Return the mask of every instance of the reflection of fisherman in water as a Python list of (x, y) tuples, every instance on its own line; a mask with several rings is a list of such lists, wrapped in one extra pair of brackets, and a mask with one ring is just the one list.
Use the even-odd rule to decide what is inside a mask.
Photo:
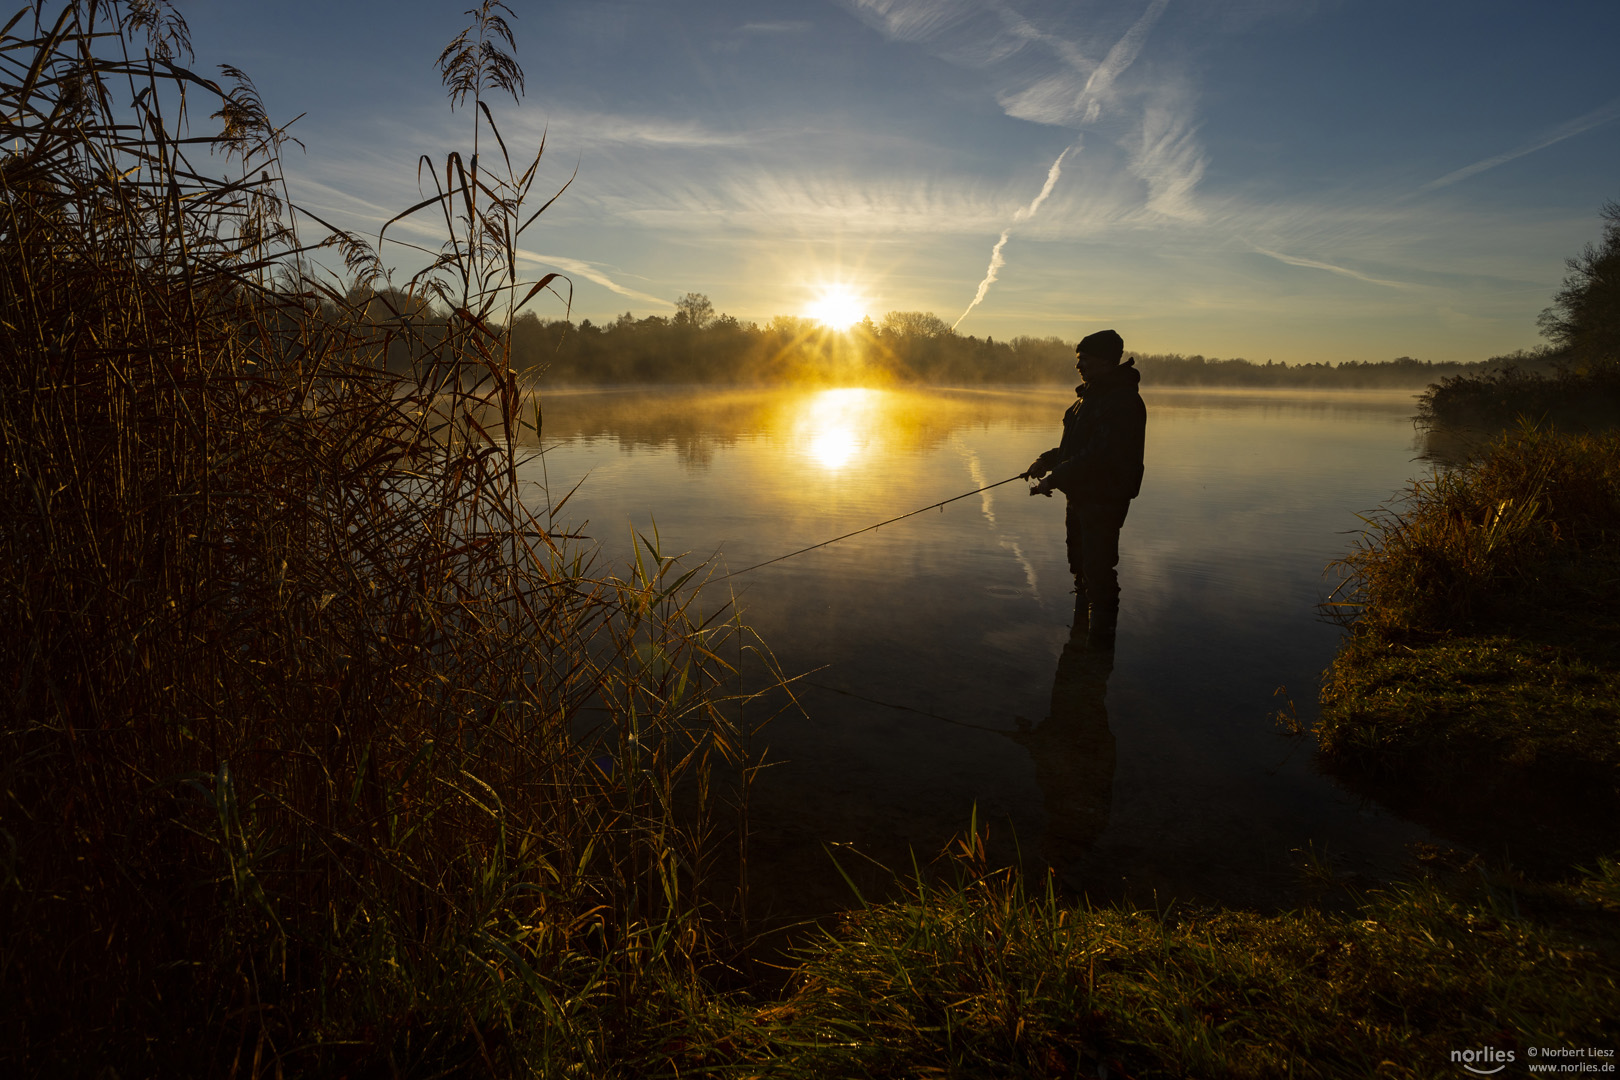
[(1048, 716), (1032, 729), (1021, 719), (1020, 730), (1008, 735), (1031, 752), (1048, 819), (1042, 853), (1050, 865), (1061, 868), (1089, 850), (1105, 826), (1111, 806), (1115, 764), (1115, 740), (1109, 728), (1105, 702), (1107, 683), (1113, 664), (1113, 653), (1086, 648), (1086, 624), (1078, 621), (1060, 656)]

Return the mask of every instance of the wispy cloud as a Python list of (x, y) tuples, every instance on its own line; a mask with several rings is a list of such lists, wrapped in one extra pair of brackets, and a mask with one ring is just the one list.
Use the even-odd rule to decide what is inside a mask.
[(931, 43), (979, 13), (979, 5), (969, 0), (853, 0), (852, 6), (869, 21), (879, 26), (886, 35), (896, 40), (914, 43)]
[(660, 117), (641, 117), (607, 113), (559, 111), (550, 116), (547, 125), (551, 144), (568, 146), (572, 150), (605, 145), (643, 146), (663, 149), (737, 147), (746, 146), (752, 137), (748, 134), (715, 130), (695, 121)]
[(675, 183), (660, 177), (616, 179), (614, 187), (581, 194), (607, 218), (686, 233), (713, 234), (743, 231), (765, 235), (970, 235), (994, 229), (1006, 221), (1006, 191), (987, 191), (967, 178), (919, 178), (909, 173), (870, 176), (855, 184), (843, 173), (791, 167), (789, 163), (700, 172)]
[(739, 28), (739, 33), (764, 34), (779, 34), (802, 33), (812, 30), (813, 24), (807, 21), (799, 20), (783, 20), (779, 21), (755, 21), (746, 23)]
[[(598, 264), (566, 256), (516, 249), (514, 253), (520, 261), (554, 268), (586, 279), (625, 297), (645, 303), (673, 309), (672, 301), (627, 287), (616, 281)], [(302, 177), (297, 180), (297, 189), (314, 191), (326, 197), (322, 202), (312, 204), (312, 209), (335, 218), (348, 218), (347, 224), (355, 224), (357, 219), (375, 227), (393, 217), (393, 212), (372, 202), (348, 194), (312, 178)], [(393, 226), (394, 231), (407, 234), (431, 245), (443, 237), (442, 224), (430, 216), (424, 218), (415, 216), (401, 220)]]
[(1050, 167), (1044, 184), (1041, 190), (1028, 206), (1016, 212), (1014, 216), (1015, 223), (1024, 221), (1032, 217), (1051, 194), (1061, 173), (1062, 160), (1075, 148), (1070, 148), (1062, 152)]
[[(361, 223), (374, 228), (389, 220), (396, 212), (374, 202), (354, 195), (347, 189), (316, 179), (305, 172), (289, 169), (286, 174), (294, 193), (294, 201), (320, 214), (329, 220), (336, 218), (346, 219), (333, 223), (352, 229), (358, 229)], [(365, 179), (370, 180), (373, 174), (367, 173)]]
[(1395, 289), (1407, 289), (1415, 287), (1409, 283), (1378, 278), (1348, 268), (1325, 262), (1282, 253), (1249, 243), (1252, 250), (1289, 265), (1306, 268), (1322, 270), (1367, 283)]
[[(987, 0), (983, 6), (956, 0), (946, 3), (918, 0), (853, 0), (856, 10), (894, 39), (921, 43), (953, 59), (990, 68), (1032, 45), (1041, 45), (1058, 60), (1058, 68), (1023, 80), (1022, 88), (998, 91), (996, 101), (1009, 116), (1047, 125), (1080, 129), (1095, 123), (1120, 100), (1119, 80), (1137, 59), (1170, 0), (1152, 0), (1097, 63), (1091, 60), (1083, 46), (1061, 35), (1049, 32), (1002, 0)], [(1192, 196), (1206, 165), (1190, 118), (1160, 103), (1142, 111), (1136, 140), (1126, 142), (1131, 171), (1147, 185), (1147, 209), (1163, 217), (1192, 221), (1200, 220)], [(974, 297), (957, 320), (958, 326), (984, 299), (1006, 264), (1005, 250), (1015, 226), (1033, 216), (1054, 189), (1067, 150), (1053, 162), (1042, 190), (1000, 233)], [(973, 16), (988, 11), (996, 17), (997, 28), (988, 43), (971, 50), (951, 38), (961, 36)]]
[(1425, 192), (1448, 186), (1513, 160), (1546, 148), (1600, 126), (1620, 117), (1620, 98), (1616, 98), (1588, 113), (1559, 125), (1526, 143), (1507, 151), (1456, 170), (1422, 186), (1418, 191)]
[(1146, 11), (1109, 52), (1103, 61), (1090, 75), (1076, 102), (1085, 123), (1094, 122), (1099, 116), (1103, 103), (1112, 96), (1115, 83), (1121, 73), (1135, 61), (1143, 46), (1150, 31), (1167, 5), (1168, 0), (1153, 0)]
[(1194, 202), (1194, 192), (1208, 163), (1187, 110), (1170, 103), (1150, 105), (1145, 110), (1135, 138), (1128, 148), (1131, 171), (1148, 187), (1147, 209), (1166, 217), (1193, 222), (1204, 220), (1204, 213)]
[(551, 266), (570, 274), (576, 274), (625, 297), (671, 309), (676, 306), (672, 301), (628, 288), (616, 282), (595, 264), (586, 261), (563, 256), (537, 253), (517, 248), (515, 255), (521, 260), (545, 266)]
[(1086, 55), (1077, 44), (1064, 37), (1046, 31), (1016, 10), (1004, 3), (994, 3), (994, 9), (1006, 35), (1010, 40), (1003, 50), (1034, 43), (1042, 44), (1049, 49), (1063, 62), (1077, 71), (1087, 74), (1096, 66)]
[(1041, 124), (1074, 127), (1097, 122), (1104, 108), (1116, 98), (1116, 82), (1139, 55), (1152, 28), (1164, 10), (1169, 0), (1154, 0), (1098, 64), (1088, 60), (1078, 46), (1056, 36), (1040, 32), (1021, 18), (1007, 17), (1008, 24), (1030, 40), (1047, 44), (1063, 63), (1063, 69), (1042, 76), (1021, 91), (1001, 93), (997, 101), (1009, 115)]

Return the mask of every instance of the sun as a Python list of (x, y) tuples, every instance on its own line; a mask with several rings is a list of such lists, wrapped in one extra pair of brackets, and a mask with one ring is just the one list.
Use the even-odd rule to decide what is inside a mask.
[(866, 301), (841, 284), (824, 287), (816, 300), (808, 306), (807, 315), (822, 325), (833, 330), (846, 330), (866, 316)]

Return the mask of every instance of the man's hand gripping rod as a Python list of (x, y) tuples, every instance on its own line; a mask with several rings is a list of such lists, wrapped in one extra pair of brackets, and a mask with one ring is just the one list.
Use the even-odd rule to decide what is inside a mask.
[(1018, 477), (1027, 480), (1035, 479), (1037, 483), (1027, 491), (1031, 495), (1043, 495), (1050, 498), (1053, 490), (1049, 480), (1041, 477), (1047, 477), (1050, 471), (1041, 465), (1040, 458)]

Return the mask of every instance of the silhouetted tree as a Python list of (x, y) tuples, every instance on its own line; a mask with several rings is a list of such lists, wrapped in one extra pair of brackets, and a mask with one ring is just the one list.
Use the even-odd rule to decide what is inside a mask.
[(1588, 369), (1620, 367), (1620, 202), (1610, 201), (1602, 207), (1603, 235), (1599, 245), (1587, 244), (1579, 256), (1567, 260), (1568, 273), (1552, 304), (1537, 319), (1542, 332), (1554, 345), (1566, 350), (1575, 364)]
[(911, 338), (938, 338), (952, 334), (950, 326), (932, 312), (900, 311), (891, 311), (885, 315), (880, 329), (882, 334)]
[(677, 311), (673, 321), (678, 326), (689, 327), (696, 330), (704, 330), (714, 321), (716, 314), (710, 299), (704, 294), (688, 292), (684, 297), (676, 302)]

